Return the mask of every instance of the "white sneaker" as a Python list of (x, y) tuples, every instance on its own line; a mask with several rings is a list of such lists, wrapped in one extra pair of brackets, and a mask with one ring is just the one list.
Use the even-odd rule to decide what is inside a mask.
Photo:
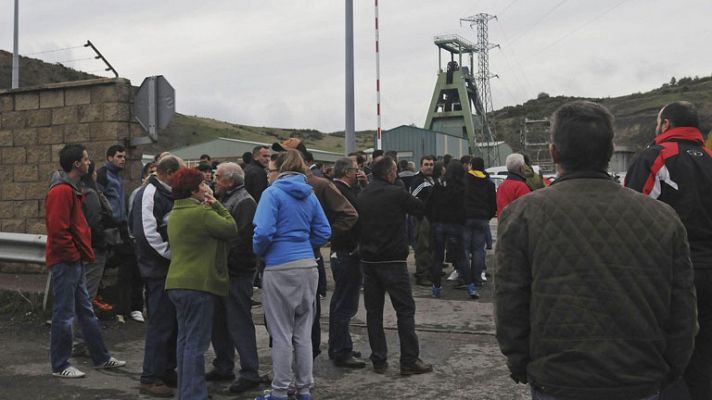
[(126, 321), (124, 316), (120, 314), (117, 314), (116, 317), (118, 323), (124, 324)]
[(453, 270), (453, 271), (447, 279), (449, 281), (454, 281), (458, 279), (459, 278), (459, 274), (457, 270)]
[(145, 322), (143, 314), (141, 311), (135, 310), (137, 311), (132, 311), (129, 316), (130, 316), (131, 319), (137, 322), (143, 323)]
[(483, 271), (481, 274), (481, 280), (484, 281), (482, 282), (487, 281), (486, 273)]
[(110, 359), (103, 363), (97, 366), (94, 367), (97, 369), (110, 369), (122, 367), (126, 365), (126, 361), (122, 361), (118, 360), (112, 356), (111, 355)]
[(57, 377), (73, 379), (77, 378), (81, 378), (85, 376), (86, 374), (72, 366), (68, 366), (68, 367), (63, 370), (64, 371), (52, 373), (53, 376)]

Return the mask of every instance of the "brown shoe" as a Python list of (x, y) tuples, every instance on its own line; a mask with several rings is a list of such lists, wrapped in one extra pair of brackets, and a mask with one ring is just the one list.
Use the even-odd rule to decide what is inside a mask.
[(412, 364), (408, 365), (401, 365), (400, 375), (411, 375), (428, 373), (433, 371), (432, 365), (424, 363), (422, 360), (418, 359)]
[(174, 391), (159, 381), (154, 383), (141, 383), (139, 393), (155, 397), (164, 398), (172, 398), (174, 395)]

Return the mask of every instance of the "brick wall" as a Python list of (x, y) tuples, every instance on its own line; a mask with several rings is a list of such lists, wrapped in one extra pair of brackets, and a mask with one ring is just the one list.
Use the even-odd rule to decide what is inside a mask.
[[(58, 152), (66, 143), (80, 143), (86, 146), (90, 157), (99, 168), (105, 161), (105, 151), (109, 146), (119, 143), (126, 145), (128, 138), (142, 135), (140, 127), (132, 121), (130, 109), (133, 89), (127, 79), (96, 79), (9, 90), (0, 90), (0, 232), (45, 233), (44, 216), (44, 201), (51, 173), (59, 168)], [(128, 159), (124, 177), (127, 194), (138, 184), (141, 166), (140, 162), (141, 150), (127, 146)]]

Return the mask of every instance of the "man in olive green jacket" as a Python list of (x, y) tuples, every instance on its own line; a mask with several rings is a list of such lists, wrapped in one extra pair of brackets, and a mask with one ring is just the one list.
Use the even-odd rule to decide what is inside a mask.
[(605, 108), (594, 103), (580, 101), (564, 105), (553, 114), (551, 154), (561, 175), (552, 187), (536, 191), (511, 203), (500, 215), (496, 256), (496, 306), (497, 338), (515, 382), (530, 383), (533, 399), (577, 399), (606, 400), (658, 399), (659, 393), (680, 377), (692, 352), (696, 325), (696, 307), (693, 277), (685, 228), (671, 207), (618, 185), (605, 172), (613, 150), (612, 116)]

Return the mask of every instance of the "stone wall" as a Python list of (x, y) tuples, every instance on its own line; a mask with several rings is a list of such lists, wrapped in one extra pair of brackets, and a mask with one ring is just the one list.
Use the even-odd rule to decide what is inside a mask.
[(51, 173), (59, 168), (58, 152), (66, 143), (80, 143), (86, 146), (90, 157), (98, 167), (104, 165), (106, 148), (117, 143), (126, 145), (128, 152), (127, 168), (124, 175), (127, 194), (139, 183), (141, 150), (127, 146), (128, 138), (143, 135), (137, 123), (132, 122), (131, 109), (133, 90), (129, 81), (125, 79), (96, 79), (0, 91), (0, 231), (45, 234), (44, 202)]

